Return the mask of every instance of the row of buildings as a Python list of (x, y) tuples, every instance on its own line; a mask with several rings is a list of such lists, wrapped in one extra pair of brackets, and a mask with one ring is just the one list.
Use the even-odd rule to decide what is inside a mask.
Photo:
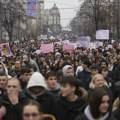
[[(29, 16), (28, 11), (28, 0), (0, 0), (0, 5), (2, 6), (6, 4), (8, 2), (10, 2), (10, 4), (16, 5), (15, 2), (21, 6), (20, 10), (16, 10), (16, 12), (20, 13), (18, 14), (18, 18), (15, 22), (13, 27), (12, 34), (13, 37), (11, 38), (14, 40), (21, 40), (25, 38), (36, 38), (42, 34), (53, 35), (59, 34), (61, 30), (60, 13), (60, 12), (55, 3), (51, 9), (45, 9), (45, 7), (44, 0), (36, 0), (36, 17)], [(0, 40), (9, 39), (9, 35), (4, 26), (2, 26), (2, 19), (4, 19), (0, 17)], [(0, 15), (2, 16), (2, 14), (0, 11)]]

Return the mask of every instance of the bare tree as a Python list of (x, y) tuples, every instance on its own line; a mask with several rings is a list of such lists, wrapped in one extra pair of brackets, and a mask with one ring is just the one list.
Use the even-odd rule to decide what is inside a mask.
[(78, 30), (80, 30), (81, 33), (83, 33), (83, 35), (91, 35), (91, 36), (96, 33), (94, 32), (99, 29), (109, 29), (110, 14), (109, 9), (110, 3), (109, 5), (109, 0), (85, 0), (82, 4), (78, 12), (76, 17), (79, 18), (77, 22)]
[(6, 1), (3, 3), (2, 4), (1, 14), (2, 18), (1, 19), (3, 27), (5, 28), (8, 34), (9, 38), (9, 40), (12, 40), (13, 34), (13, 28), (17, 21), (20, 21), (18, 20), (22, 19), (23, 15), (21, 14), (23, 10), (21, 4), (20, 5), (17, 1), (16, 3), (16, 0), (9, 0), (11, 1)]
[(80, 10), (80, 14), (83, 15), (84, 15), (92, 21), (90, 22), (93, 22), (95, 26), (95, 30), (98, 30), (100, 28), (100, 24), (106, 23), (105, 22), (109, 19), (107, 19), (109, 15), (109, 0), (85, 0), (85, 3), (84, 1), (83, 5)]

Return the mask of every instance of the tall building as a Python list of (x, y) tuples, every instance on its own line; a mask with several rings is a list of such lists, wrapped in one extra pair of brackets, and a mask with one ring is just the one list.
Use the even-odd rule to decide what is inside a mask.
[(60, 14), (58, 7), (57, 7), (55, 3), (54, 6), (50, 9), (46, 9), (44, 13), (44, 23), (43, 27), (44, 31), (51, 32), (52, 34), (56, 34), (60, 33), (61, 29)]
[[(27, 37), (33, 37), (31, 38), (39, 36), (42, 32), (43, 31), (43, 27), (44, 15), (44, 0), (36, 0), (36, 10), (35, 8), (36, 12), (36, 16), (34, 17), (28, 16), (28, 18), (27, 23), (28, 21), (27, 29), (29, 36)], [(29, 0), (23, 0), (25, 4), (24, 7), (26, 9), (26, 13), (28, 13), (28, 3), (27, 5), (28, 1)]]

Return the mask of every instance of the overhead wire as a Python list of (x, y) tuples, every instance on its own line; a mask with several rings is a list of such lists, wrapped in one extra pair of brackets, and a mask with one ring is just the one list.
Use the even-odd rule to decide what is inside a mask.
[(62, 3), (57, 2), (53, 1), (46, 0), (45, 2), (51, 2), (49, 3), (53, 2), (52, 3), (60, 4), (68, 6), (72, 6), (76, 7), (73, 5)]

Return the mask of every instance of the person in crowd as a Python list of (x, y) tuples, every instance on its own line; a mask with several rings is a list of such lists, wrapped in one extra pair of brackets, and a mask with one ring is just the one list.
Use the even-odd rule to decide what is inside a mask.
[(55, 102), (52, 109), (52, 113), (56, 118), (56, 120), (72, 120), (78, 115), (82, 113), (86, 105), (86, 103), (84, 99), (82, 98), (83, 94), (81, 91), (80, 93), (79, 86), (78, 82), (76, 78), (71, 76), (66, 76), (68, 77), (64, 77), (60, 82), (61, 85), (60, 90), (60, 94), (61, 94), (60, 96)]
[(15, 73), (17, 78), (19, 78), (21, 73), (22, 65), (21, 60), (20, 59), (16, 59), (14, 65), (14, 67), (13, 65), (11, 70), (10, 71), (12, 75), (13, 71)]
[(113, 104), (113, 114), (116, 120), (119, 120), (120, 118), (120, 81), (116, 83), (115, 86), (117, 90), (118, 95), (116, 99)]
[(60, 52), (56, 52), (55, 55), (56, 60), (60, 60), (62, 56)]
[[(72, 76), (70, 77), (75, 77), (74, 70), (74, 68), (70, 65), (65, 65), (62, 70), (63, 76), (63, 77)], [(79, 86), (79, 90), (85, 93), (83, 94), (85, 95), (84, 98), (87, 99), (88, 92), (87, 92), (83, 86), (83, 85), (82, 81), (78, 79), (79, 83), (78, 82)]]
[(97, 64), (93, 64), (92, 66), (91, 64), (91, 71), (92, 75), (90, 76), (94, 77), (94, 75), (98, 74), (99, 70), (98, 65)]
[(45, 80), (41, 73), (37, 72), (34, 72), (29, 80), (27, 84), (26, 90), (24, 92), (27, 98), (28, 97), (29, 99), (33, 99), (39, 102), (41, 105), (43, 112), (44, 113), (48, 114), (51, 113), (51, 110), (54, 103), (54, 97), (51, 93), (46, 90), (47, 85), (46, 84)]
[(16, 78), (12, 78), (7, 81), (6, 89), (6, 93), (2, 96), (0, 98), (0, 103), (2, 107), (3, 105), (6, 109), (6, 114), (4, 115), (3, 120), (21, 120), (21, 112), (23, 103), (27, 100), (27, 99), (21, 90), (21, 88), (19, 80)]
[(0, 72), (5, 73), (8, 79), (12, 77), (9, 75), (8, 74), (8, 70), (4, 63), (1, 61), (0, 62)]
[(78, 116), (75, 120), (114, 120), (114, 119), (111, 112), (112, 108), (112, 106), (110, 96), (108, 91), (106, 91), (106, 89), (102, 87), (103, 88), (96, 88), (94, 92), (90, 95), (89, 99), (89, 103), (85, 110), (83, 114)]
[(82, 83), (84, 88), (87, 90), (89, 89), (89, 84), (91, 80), (91, 72), (89, 68), (90, 67), (90, 63), (89, 59), (83, 59), (82, 61), (83, 71), (79, 72), (77, 78), (81, 80)]
[(100, 63), (100, 67), (99, 71), (101, 72), (102, 68), (104, 68), (108, 67), (108, 63), (107, 60), (102, 59)]
[[(115, 83), (114, 78), (115, 80), (113, 72), (108, 70), (107, 66), (105, 69), (105, 67), (101, 69), (101, 73), (103, 76), (108, 85), (114, 96), (116, 98), (117, 95), (116, 94)], [(112, 78), (113, 78), (113, 79), (112, 80)]]
[(40, 105), (37, 101), (33, 100), (30, 100), (26, 101), (27, 102), (23, 105), (22, 112), (22, 120), (42, 120), (42, 110)]
[(119, 95), (117, 99), (115, 101), (113, 105), (113, 115), (116, 120), (120, 120), (120, 88), (119, 91)]
[(33, 60), (27, 55), (23, 55), (22, 58), (23, 63), (22, 64), (23, 67), (29, 67), (29, 65), (34, 65), (39, 73), (39, 68), (36, 62)]
[(109, 60), (109, 62), (108, 67), (109, 71), (113, 71), (114, 69), (115, 58), (110, 57)]
[(78, 73), (82, 71), (83, 71), (82, 63), (81, 59), (77, 60), (79, 61), (78, 64), (79, 64), (76, 70), (76, 76), (78, 76)]
[(64, 78), (66, 76), (74, 76), (74, 68), (70, 65), (65, 65), (62, 70)]
[(52, 67), (53, 71), (60, 71), (62, 69), (64, 61), (62, 60), (64, 59), (56, 59), (53, 63), (51, 69)]
[(31, 75), (30, 72), (31, 74), (30, 68), (24, 67), (21, 69), (20, 81), (22, 90), (23, 89), (26, 88), (26, 87)]
[(37, 71), (36, 67), (34, 65), (30, 65), (29, 67), (30, 71), (30, 75), (31, 77), (33, 73)]
[(1, 97), (4, 93), (6, 89), (7, 79), (7, 77), (5, 73), (1, 72), (0, 75), (0, 95)]
[(45, 75), (49, 70), (50, 72), (50, 67), (46, 61), (45, 62), (44, 60), (43, 64), (42, 68), (43, 67), (41, 71), (41, 73), (44, 77)]
[(96, 88), (104, 87), (107, 91), (108, 90), (111, 96), (112, 102), (114, 101), (114, 96), (111, 90), (112, 89), (110, 89), (108, 84), (104, 78), (101, 74), (96, 74), (92, 79), (89, 86), (89, 92), (88, 90), (89, 96), (95, 89)]
[(4, 62), (3, 64), (0, 60), (0, 72), (4, 72), (4, 74), (7, 70), (5, 72), (5, 67)]
[(51, 71), (47, 73), (45, 77), (47, 85), (47, 90), (52, 93), (55, 97), (58, 97), (59, 96), (60, 88), (60, 84), (58, 82), (57, 78), (57, 74), (55, 72)]
[(105, 87), (103, 86), (108, 87), (109, 87), (103, 76), (101, 74), (98, 74), (94, 75), (94, 76), (91, 81), (89, 87), (90, 89), (94, 90), (96, 88), (101, 87)]

